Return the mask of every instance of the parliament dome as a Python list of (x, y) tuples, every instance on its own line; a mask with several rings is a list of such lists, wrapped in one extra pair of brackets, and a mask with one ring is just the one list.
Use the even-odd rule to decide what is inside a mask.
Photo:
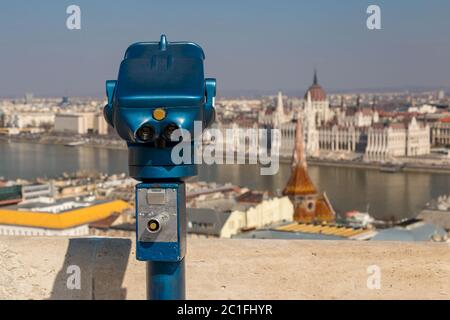
[(313, 85), (311, 85), (305, 94), (305, 98), (306, 100), (309, 92), (311, 96), (311, 101), (326, 101), (327, 97), (326, 98), (326, 93), (322, 87), (318, 84), (317, 73), (315, 70), (314, 75)]

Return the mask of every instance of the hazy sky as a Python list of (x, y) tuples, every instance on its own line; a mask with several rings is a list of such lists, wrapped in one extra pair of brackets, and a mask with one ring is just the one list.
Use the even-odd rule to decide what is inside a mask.
[[(104, 91), (104, 80), (116, 78), (119, 64), (128, 45), (134, 42), (158, 40), (161, 33), (165, 33), (170, 41), (190, 40), (201, 44), (206, 54), (206, 76), (217, 77), (219, 94), (256, 91), (269, 92), (280, 90), (302, 93), (311, 84), (314, 65), (319, 69), (319, 81), (328, 91), (364, 88), (395, 88), (409, 86), (450, 88), (450, 0), (393, 0), (387, 1), (343, 0), (285, 1), (279, 0), (137, 1), (75, 0), (33, 1), (11, 0), (0, 3), (0, 96), (12, 96), (32, 92), (36, 95), (102, 95)], [(370, 3), (381, 6), (382, 30), (370, 31), (366, 28), (366, 9)], [(66, 9), (71, 3), (81, 6), (81, 30), (67, 30), (66, 25)]]

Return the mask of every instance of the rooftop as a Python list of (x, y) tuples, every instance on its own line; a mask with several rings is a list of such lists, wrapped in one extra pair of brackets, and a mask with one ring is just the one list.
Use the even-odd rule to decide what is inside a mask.
[[(0, 208), (0, 224), (7, 225), (22, 226), (53, 229), (64, 229), (89, 223), (109, 217), (115, 212), (120, 212), (130, 207), (126, 202), (119, 200), (113, 201), (97, 201), (93, 203), (87, 203), (84, 206), (83, 203), (69, 202), (60, 201), (52, 204), (44, 204), (30, 203), (23, 205), (4, 207)], [(55, 206), (57, 206), (58, 212), (54, 212)]]
[(326, 94), (323, 88), (319, 85), (317, 77), (317, 73), (315, 69), (314, 74), (313, 84), (309, 87), (309, 88), (305, 94), (304, 100), (305, 99), (306, 101), (308, 94), (309, 92), (311, 96), (311, 101), (326, 101)]

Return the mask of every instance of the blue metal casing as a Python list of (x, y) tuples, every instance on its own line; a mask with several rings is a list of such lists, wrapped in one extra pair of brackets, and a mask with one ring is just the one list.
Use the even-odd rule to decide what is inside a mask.
[[(196, 137), (194, 130), (194, 120), (202, 123), (203, 129), (210, 125), (214, 118), (214, 98), (216, 94), (216, 84), (215, 79), (205, 79), (203, 63), (205, 57), (202, 48), (193, 42), (168, 42), (164, 34), (159, 42), (141, 42), (132, 45), (127, 49), (119, 70), (118, 79), (106, 81), (106, 90), (108, 102), (104, 109), (104, 116), (108, 123), (115, 128), (120, 137), (127, 142), (129, 153), (129, 166), (130, 176), (143, 181), (151, 179), (170, 179), (183, 178), (196, 175), (197, 169), (193, 163), (194, 149), (193, 144)], [(190, 133), (191, 139), (191, 163), (177, 165), (171, 161), (171, 152), (176, 143), (164, 141), (162, 135), (164, 128), (172, 124)], [(137, 132), (144, 125), (151, 126), (154, 130), (155, 138), (149, 142), (140, 141)], [(166, 117), (159, 121), (153, 118), (152, 113), (157, 108), (165, 109)]]
[(136, 256), (138, 260), (143, 261), (177, 262), (184, 258), (186, 251), (186, 228), (187, 222), (185, 200), (186, 202), (185, 191), (185, 185), (182, 181), (177, 183), (141, 183), (136, 186), (136, 230), (139, 230), (139, 226), (138, 211), (139, 207), (138, 202), (138, 193), (140, 189), (150, 189), (154, 188), (169, 189), (176, 189), (177, 191), (177, 232), (177, 242), (143, 242), (139, 240), (138, 232), (136, 232)]
[[(195, 122), (201, 124), (203, 130), (213, 122), (215, 117), (214, 100), (216, 93), (216, 80), (204, 78), (204, 53), (199, 45), (189, 42), (169, 42), (163, 34), (159, 42), (140, 42), (129, 46), (121, 63), (117, 80), (106, 80), (106, 93), (108, 100), (104, 110), (105, 119), (127, 143), (129, 156), (128, 162), (130, 176), (144, 182), (136, 185), (136, 256), (138, 260), (147, 261), (148, 299), (185, 299), (185, 278), (184, 257), (186, 253), (186, 228), (187, 224), (185, 186), (183, 179), (197, 174), (197, 167), (194, 163), (194, 140), (200, 138), (201, 131), (194, 130)], [(180, 141), (172, 141), (169, 127), (183, 130), (182, 143), (190, 145), (191, 162), (179, 164), (172, 161), (172, 151)], [(156, 201), (153, 193), (161, 192), (167, 188), (170, 201)], [(161, 109), (164, 116), (155, 116), (155, 109), (161, 114)], [(184, 134), (189, 132), (189, 138)], [(158, 225), (158, 229), (152, 227)]]

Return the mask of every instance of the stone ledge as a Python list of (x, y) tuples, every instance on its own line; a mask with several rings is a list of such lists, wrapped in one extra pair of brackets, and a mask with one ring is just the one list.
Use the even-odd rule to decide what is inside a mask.
[[(187, 276), (187, 298), (196, 299), (450, 299), (450, 248), (447, 244), (337, 241), (196, 239), (188, 239)], [(0, 299), (145, 299), (145, 264), (136, 260), (133, 239), (121, 238), (10, 237), (9, 237), (0, 237)], [(381, 270), (381, 290), (371, 290), (367, 288), (367, 267), (377, 265)], [(67, 285), (68, 275), (67, 270), (70, 265), (80, 266), (81, 275), (81, 290), (68, 290)]]

